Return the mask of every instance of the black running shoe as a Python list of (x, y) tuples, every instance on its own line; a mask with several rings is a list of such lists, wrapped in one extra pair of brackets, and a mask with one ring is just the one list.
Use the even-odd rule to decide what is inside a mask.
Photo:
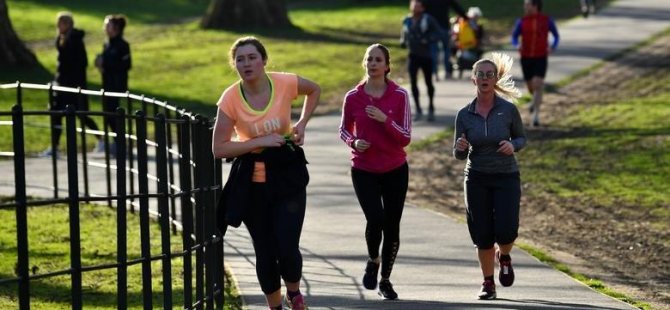
[(482, 283), (482, 287), (478, 295), (478, 298), (482, 300), (491, 300), (496, 298), (496, 296), (495, 283), (490, 280), (486, 280)]
[(373, 290), (377, 288), (377, 278), (379, 266), (380, 265), (372, 261), (368, 261), (365, 269), (365, 273), (363, 279), (363, 284), (365, 288), (369, 290)]
[(398, 298), (398, 295), (394, 290), (392, 285), (388, 279), (386, 279), (379, 282), (379, 290), (378, 294), (384, 298), (385, 299), (390, 300), (394, 300)]
[(507, 287), (512, 286), (514, 282), (515, 277), (514, 272), (511, 261), (511, 257), (507, 260), (501, 260), (499, 251), (496, 252), (496, 257), (499, 263), (499, 281), (502, 286)]

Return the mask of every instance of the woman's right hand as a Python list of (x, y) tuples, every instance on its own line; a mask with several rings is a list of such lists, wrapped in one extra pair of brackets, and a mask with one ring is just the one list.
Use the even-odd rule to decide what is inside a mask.
[(461, 133), (463, 134), (456, 140), (456, 145), (455, 147), (457, 151), (462, 152), (468, 149), (469, 147), (469, 143), (466, 137), (465, 133)]
[(356, 139), (354, 142), (354, 147), (357, 151), (362, 152), (366, 151), (370, 146), (371, 145), (368, 141), (361, 139)]
[(268, 135), (257, 137), (255, 140), (258, 145), (258, 147), (278, 147), (286, 143), (286, 139), (281, 135), (277, 133), (273, 133)]

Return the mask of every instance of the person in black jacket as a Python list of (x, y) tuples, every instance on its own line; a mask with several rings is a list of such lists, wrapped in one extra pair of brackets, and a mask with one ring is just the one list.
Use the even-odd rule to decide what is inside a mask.
[[(55, 42), (55, 45), (58, 51), (56, 72), (54, 84), (60, 86), (87, 89), (87, 83), (86, 68), (88, 64), (87, 55), (84, 42), (85, 31), (74, 28), (74, 21), (71, 12), (60, 12), (57, 16), (57, 20), (56, 25), (58, 32)], [(79, 111), (88, 111), (89, 109), (87, 96), (75, 93), (59, 91), (54, 93), (54, 100), (50, 106), (50, 110), (55, 111), (64, 111), (67, 105), (74, 105), (75, 109)], [(52, 134), (52, 147), (47, 148), (42, 154), (44, 156), (51, 156), (54, 151), (58, 148), (60, 138), (62, 131), (62, 115), (58, 115), (51, 118)], [(93, 130), (98, 130), (96, 123), (88, 116), (80, 116), (81, 122), (87, 127)]]
[[(103, 51), (96, 59), (96, 65), (102, 74), (102, 83), (103, 89), (107, 92), (126, 92), (128, 89), (128, 72), (131, 68), (131, 59), (130, 48), (128, 42), (124, 40), (123, 35), (127, 20), (125, 16), (121, 15), (109, 15), (105, 17), (104, 26), (108, 41), (104, 44)], [(103, 111), (113, 113), (119, 106), (119, 97), (104, 96), (103, 99)], [(106, 121), (112, 131), (116, 132), (115, 122), (107, 116)]]
[[(445, 69), (445, 78), (448, 79), (452, 77), (453, 67), (450, 58), (452, 54), (453, 43), (451, 37), (450, 9), (454, 9), (457, 14), (463, 18), (467, 19), (466, 13), (462, 6), (455, 0), (424, 0), (425, 12), (434, 17), (440, 26), (440, 37), (438, 41), (442, 45), (442, 49), (444, 53), (443, 58)], [(432, 44), (431, 49), (433, 60), (433, 70), (438, 80), (439, 47), (437, 42)]]

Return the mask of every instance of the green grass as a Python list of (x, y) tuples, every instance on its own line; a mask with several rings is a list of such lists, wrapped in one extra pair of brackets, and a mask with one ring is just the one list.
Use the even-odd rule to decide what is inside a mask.
[[(69, 232), (68, 207), (63, 205), (32, 207), (28, 209), (29, 259), (30, 268), (35, 270), (40, 274), (69, 268)], [(81, 231), (82, 267), (106, 263), (114, 263), (116, 259), (116, 214), (114, 209), (97, 205), (82, 205), (80, 209)], [(83, 303), (85, 309), (116, 309), (116, 269), (99, 270), (82, 273)], [(70, 309), (70, 279), (68, 275), (31, 281), (31, 309)], [(0, 228), (0, 278), (11, 278), (16, 277), (14, 270), (17, 259), (16, 254), (16, 223), (14, 210), (2, 209), (0, 213), (0, 220), (3, 224)], [(141, 309), (142, 305), (141, 265), (135, 265), (128, 268), (128, 309)], [(180, 308), (183, 303), (183, 259), (177, 258), (172, 260), (172, 276), (173, 302), (175, 307)], [(139, 217), (128, 213), (128, 259), (140, 258)], [(2, 284), (0, 288), (0, 309), (18, 309), (17, 284)], [(153, 261), (152, 266), (153, 306), (162, 307), (162, 288), (161, 261)], [(152, 221), (151, 230), (151, 252), (154, 256), (160, 253), (160, 227)], [(235, 304), (236, 297), (228, 284), (226, 309), (239, 309), (239, 304)], [(171, 237), (173, 253), (181, 251), (181, 235)]]
[(670, 153), (666, 152), (670, 144), (670, 129), (667, 120), (670, 115), (670, 107), (666, 104), (670, 98), (670, 92), (648, 98), (638, 98), (607, 105), (595, 105), (573, 114), (554, 125), (565, 128), (567, 134), (560, 138), (541, 141), (533, 141), (532, 147), (519, 154), (519, 161), (524, 172), (524, 179), (528, 182), (539, 186), (538, 192), (549, 192), (562, 197), (588, 197), (596, 204), (613, 208), (619, 205), (637, 206), (661, 216), (660, 220), (670, 222), (670, 212), (667, 212), (668, 196), (670, 185), (667, 181), (670, 174)]
[(542, 262), (568, 275), (576, 280), (601, 293), (622, 301), (630, 304), (640, 309), (647, 310), (653, 309), (649, 304), (635, 300), (621, 293), (615, 291), (609, 288), (600, 280), (588, 277), (579, 273), (574, 272), (568, 267), (542, 251), (530, 245), (522, 243), (517, 243), (517, 246), (535, 257)]
[[(46, 83), (52, 80), (56, 64), (56, 52), (52, 44), (55, 36), (54, 22), (57, 11), (68, 10), (74, 13), (76, 26), (87, 31), (86, 40), (89, 64), (102, 49), (103, 40), (102, 21), (106, 14), (122, 12), (130, 17), (125, 37), (131, 44), (133, 63), (129, 81), (131, 92), (157, 98), (210, 117), (216, 113), (215, 103), (223, 90), (237, 79), (236, 72), (228, 66), (227, 51), (237, 37), (248, 34), (256, 35), (265, 43), (270, 55), (268, 70), (295, 72), (320, 84), (322, 89), (322, 102), (333, 107), (339, 106), (345, 92), (359, 82), (364, 73), (360, 63), (366, 46), (374, 42), (383, 42), (391, 47), (393, 72), (391, 77), (404, 82), (406, 53), (397, 46), (401, 20), (408, 13), (408, 3), (404, 0), (357, 2), (352, 0), (314, 1), (289, 1), (290, 16), (295, 29), (233, 31), (203, 30), (198, 27), (198, 19), (205, 11), (209, 0), (151, 0), (143, 1), (121, 0), (110, 2), (74, 1), (38, 0), (24, 1), (8, 0), (11, 21), (17, 33), (33, 47), (42, 67), (30, 69), (5, 68), (0, 70), (0, 84), (18, 80), (36, 83)], [(479, 5), (485, 14), (483, 21), (491, 33), (497, 31), (506, 36), (514, 20), (522, 14), (522, 5), (516, 0), (489, 2), (466, 0), (461, 2), (464, 7)], [(546, 9), (558, 18), (567, 18), (579, 13), (573, 0), (551, 0)], [(45, 129), (29, 128), (27, 136), (32, 142), (26, 148), (30, 155), (45, 149), (49, 142), (49, 136)], [(27, 92), (24, 98), (25, 109), (43, 109), (47, 102), (46, 92)], [(9, 111), (16, 98), (15, 90), (0, 90), (0, 111)], [(0, 126), (0, 151), (11, 150), (10, 130), (5, 126)], [(92, 65), (88, 67), (89, 89), (99, 89), (101, 84), (98, 71)], [(30, 124), (48, 124), (47, 117), (31, 117)], [(91, 111), (101, 111), (99, 100), (91, 100)], [(0, 121), (10, 119), (0, 116)]]

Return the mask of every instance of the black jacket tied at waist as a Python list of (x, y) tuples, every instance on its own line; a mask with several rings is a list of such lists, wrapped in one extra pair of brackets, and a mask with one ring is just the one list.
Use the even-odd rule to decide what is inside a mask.
[(260, 153), (248, 153), (234, 159), (232, 166), (217, 207), (217, 227), (224, 235), (228, 225), (238, 227), (247, 216), (254, 166), (256, 162), (264, 162), (266, 171), (266, 183), (269, 193), (273, 199), (282, 199), (304, 191), (309, 181), (309, 175), (306, 166), (307, 162), (303, 149), (297, 145), (289, 142), (279, 147), (266, 148)]

